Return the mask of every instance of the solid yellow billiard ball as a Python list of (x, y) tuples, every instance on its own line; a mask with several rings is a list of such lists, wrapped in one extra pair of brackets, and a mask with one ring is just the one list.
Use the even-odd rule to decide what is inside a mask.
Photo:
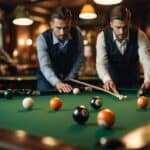
[(32, 108), (34, 104), (34, 100), (30, 97), (25, 97), (22, 102), (23, 107), (26, 109), (31, 109)]

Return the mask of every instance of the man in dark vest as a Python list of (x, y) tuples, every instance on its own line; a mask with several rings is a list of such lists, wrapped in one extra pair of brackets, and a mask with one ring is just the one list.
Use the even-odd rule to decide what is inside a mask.
[(81, 34), (78, 29), (72, 26), (72, 17), (71, 12), (67, 9), (63, 7), (59, 7), (52, 13), (51, 18), (51, 29), (48, 30), (41, 34), (37, 39), (37, 52), (39, 63), (40, 68), (38, 72), (37, 73), (37, 89), (41, 91), (48, 91), (52, 88), (55, 88), (60, 92), (68, 93), (72, 91), (72, 86), (67, 82), (65, 82), (67, 78), (76, 78), (81, 65), (83, 60), (83, 40)]
[(96, 65), (97, 71), (99, 78), (103, 81), (105, 89), (114, 92), (119, 88), (137, 88), (139, 85), (139, 78), (138, 67), (140, 63), (143, 68), (144, 72), (144, 80), (141, 86), (142, 89), (145, 90), (150, 89), (150, 44), (148, 39), (145, 34), (141, 30), (131, 27), (131, 14), (129, 10), (125, 7), (121, 5), (118, 5), (113, 8), (111, 12), (110, 19), (110, 27), (105, 28), (103, 31), (98, 34), (97, 39), (96, 50), (97, 48)]

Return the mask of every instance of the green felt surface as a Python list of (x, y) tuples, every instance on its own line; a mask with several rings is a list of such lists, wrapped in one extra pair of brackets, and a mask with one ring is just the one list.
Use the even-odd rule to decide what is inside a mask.
[[(141, 109), (137, 108), (136, 102), (137, 98), (136, 96), (137, 92), (136, 90), (130, 91), (126, 90), (121, 92), (129, 97), (126, 100), (120, 101), (116, 98), (112, 96), (99, 91), (87, 92), (82, 92), (78, 95), (68, 94), (58, 94), (58, 93), (42, 96), (33, 96), (35, 104), (32, 110), (24, 110), (22, 106), (22, 101), (25, 96), (14, 96), (10, 101), (4, 98), (0, 98), (0, 128), (4, 128), (14, 130), (21, 129), (26, 131), (30, 134), (38, 136), (51, 136), (66, 143), (68, 143), (81, 146), (82, 147), (92, 148), (93, 146), (100, 137), (111, 137), (120, 138), (127, 133), (132, 130), (136, 128), (145, 124), (150, 123), (150, 105), (145, 109)], [(114, 112), (116, 116), (116, 120), (114, 125), (111, 129), (107, 129), (101, 128), (97, 125), (96, 121), (96, 117), (98, 110), (94, 110), (90, 105), (90, 101), (93, 96), (100, 96), (104, 100), (102, 108), (110, 108)], [(82, 104), (86, 106), (89, 110), (90, 114), (89, 120), (87, 121), (85, 125), (80, 125), (73, 121), (72, 115), (73, 109), (77, 106)], [(51, 110), (49, 106), (49, 101), (53, 96), (58, 96), (62, 99), (63, 103), (61, 110), (55, 111)]]

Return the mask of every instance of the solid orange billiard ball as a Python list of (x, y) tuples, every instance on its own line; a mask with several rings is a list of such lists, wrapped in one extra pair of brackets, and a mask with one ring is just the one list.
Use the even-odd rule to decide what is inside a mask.
[(140, 96), (137, 100), (137, 106), (140, 108), (146, 108), (148, 105), (148, 98), (145, 96)]
[(112, 127), (115, 121), (115, 115), (113, 111), (107, 108), (103, 109), (102, 110), (98, 112), (97, 116), (96, 120), (97, 118), (97, 123), (100, 127), (101, 126), (108, 128)]
[(59, 110), (61, 108), (62, 104), (62, 100), (58, 97), (55, 97), (51, 99), (49, 103), (50, 103), (50, 108), (54, 110)]

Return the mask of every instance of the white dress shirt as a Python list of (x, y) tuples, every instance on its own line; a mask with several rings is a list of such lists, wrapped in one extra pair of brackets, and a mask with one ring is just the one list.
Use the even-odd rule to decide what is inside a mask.
[[(104, 37), (104, 33), (103, 31), (99, 33), (97, 37), (96, 48), (96, 66), (97, 72), (99, 77), (103, 82), (104, 83), (109, 80), (111, 80), (111, 77), (109, 73), (108, 66), (108, 60), (105, 43)], [(150, 42), (144, 32), (140, 30), (138, 30), (138, 49), (139, 61), (141, 64), (143, 68), (144, 72), (144, 82), (150, 81)], [(124, 40), (120, 42), (121, 41), (118, 41), (114, 33), (113, 34), (113, 38), (116, 43), (117, 46), (121, 54), (124, 55), (127, 45), (128, 38), (129, 36)]]

